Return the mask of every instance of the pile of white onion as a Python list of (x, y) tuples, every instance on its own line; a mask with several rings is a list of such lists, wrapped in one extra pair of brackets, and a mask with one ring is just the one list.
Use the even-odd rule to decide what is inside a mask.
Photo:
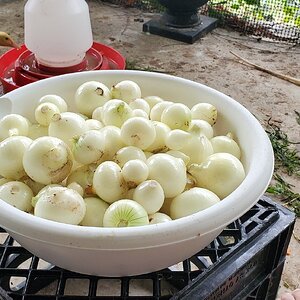
[(26, 117), (16, 114), (10, 114), (0, 119), (0, 198), (15, 207), (36, 216), (58, 222), (86, 226), (111, 227), (138, 226), (166, 222), (193, 214), (214, 205), (234, 191), (241, 183), (246, 175), (240, 159), (241, 151), (231, 132), (223, 136), (214, 136), (214, 125), (217, 121), (217, 109), (209, 103), (199, 103), (190, 108), (183, 104), (164, 100), (157, 96), (149, 96), (142, 98), (141, 88), (134, 81), (124, 80), (109, 88), (100, 82), (92, 81), (82, 84), (74, 94), (75, 112), (70, 112), (64, 99), (57, 95), (46, 95), (39, 100), (35, 108), (35, 120), (31, 123)]

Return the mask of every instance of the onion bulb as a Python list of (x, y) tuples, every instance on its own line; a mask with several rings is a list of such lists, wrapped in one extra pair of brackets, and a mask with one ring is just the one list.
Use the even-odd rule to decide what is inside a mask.
[(211, 139), (213, 137), (214, 133), (212, 126), (206, 121), (202, 120), (195, 119), (191, 120), (190, 126), (188, 130), (191, 134), (198, 135), (204, 135), (209, 139)]
[(113, 100), (114, 99), (120, 99), (128, 103), (138, 98), (141, 98), (141, 90), (138, 84), (133, 81), (129, 80), (124, 80), (112, 86), (111, 91)]
[(84, 226), (103, 227), (103, 220), (105, 211), (107, 210), (109, 206), (106, 202), (99, 198), (95, 197), (86, 197), (88, 198), (84, 198), (84, 199), (86, 206), (86, 212), (84, 217), (80, 224), (80, 225)]
[(181, 193), (184, 189), (186, 184), (187, 175), (186, 174), (186, 167), (182, 159), (176, 158), (167, 154), (159, 153), (160, 154), (155, 154), (150, 157), (147, 161), (149, 169), (149, 179), (156, 180), (162, 187), (166, 198), (167, 197), (174, 197)]
[(0, 186), (0, 199), (1, 199), (11, 205), (25, 212), (31, 212), (32, 210), (31, 200), (33, 196), (33, 192), (31, 190), (27, 185), (22, 182), (16, 181), (10, 181)]
[(49, 193), (53, 193), (57, 188), (61, 188), (63, 186), (60, 184), (50, 184), (45, 186), (35, 195), (37, 196), (33, 197), (31, 203), (34, 208), (36, 204), (36, 203), (42, 194), (44, 193), (48, 194)]
[(162, 122), (169, 126), (170, 129), (177, 129), (186, 130), (189, 128), (191, 120), (191, 112), (189, 108), (185, 105), (181, 103), (174, 103), (164, 109), (161, 115), (161, 122)]
[(93, 188), (98, 196), (102, 199), (108, 203), (112, 203), (123, 198), (126, 194), (128, 189), (125, 181), (122, 175), (121, 169), (117, 163), (110, 161), (105, 161), (99, 165), (95, 171), (93, 179)]
[(49, 126), (50, 122), (51, 122), (52, 118), (55, 114), (59, 114), (60, 112), (59, 108), (54, 104), (49, 102), (45, 102), (38, 105), (35, 110), (35, 118), (38, 123), (43, 126)]
[(121, 100), (117, 99), (112, 99), (107, 102), (103, 105), (102, 116), (102, 122), (106, 125), (112, 125), (120, 128), (125, 121), (133, 116), (133, 114), (132, 110), (129, 105), (125, 102)]
[(160, 212), (156, 212), (156, 213), (149, 215), (149, 224), (156, 224), (161, 223), (168, 222), (172, 220), (168, 215)]
[(26, 173), (30, 177), (35, 181), (45, 184), (58, 183), (64, 180), (70, 173), (73, 165), (72, 156), (71, 152), (68, 146), (61, 140), (57, 138), (48, 136), (39, 138), (32, 142), (30, 146), (25, 150), (23, 157), (23, 165)]
[(23, 158), (25, 150), (29, 147), (32, 142), (30, 138), (23, 136), (13, 136), (7, 138), (0, 143), (0, 174), (1, 176), (15, 180), (17, 180), (26, 175), (23, 165)]
[(5, 116), (0, 120), (0, 141), (2, 141), (8, 137), (13, 136), (27, 136), (29, 131), (30, 122), (24, 117), (18, 114), (9, 114)]
[(165, 153), (167, 154), (177, 158), (182, 159), (186, 166), (189, 164), (190, 160), (190, 158), (184, 153), (180, 151), (174, 150), (170, 150)]
[(166, 140), (169, 133), (171, 131), (169, 127), (165, 124), (161, 122), (155, 121), (151, 122), (153, 123), (156, 133), (156, 136), (154, 141), (146, 150), (149, 152), (157, 153), (159, 152), (163, 152), (169, 149), (168, 148), (166, 145)]
[(193, 164), (188, 168), (188, 172), (196, 179), (198, 187), (202, 187), (214, 192), (221, 200), (227, 196), (231, 193), (241, 184), (245, 177), (245, 172), (242, 163), (234, 156), (228, 153), (216, 153), (211, 155), (204, 161), (200, 164)]
[(124, 164), (123, 168), (122, 169), (122, 173), (123, 177), (127, 184), (128, 188), (133, 188), (145, 181), (148, 177), (149, 173), (149, 169), (146, 163), (141, 160), (137, 159), (133, 160), (130, 160)]
[(194, 135), (188, 140), (189, 141), (182, 146), (184, 147), (180, 149), (180, 151), (187, 155), (190, 159), (189, 164), (194, 163), (200, 163), (206, 159), (209, 155), (213, 154), (213, 148), (211, 144), (209, 139), (204, 135), (196, 136)]
[(51, 103), (55, 105), (59, 110), (61, 112), (67, 112), (68, 108), (66, 101), (61, 97), (57, 95), (49, 94), (50, 95), (46, 95), (40, 98), (38, 102), (39, 104), (46, 103)]
[(75, 190), (64, 187), (58, 187), (47, 192), (41, 193), (38, 197), (34, 210), (34, 215), (42, 218), (62, 223), (77, 225), (82, 221), (85, 215), (86, 211), (86, 205), (83, 199)]
[(203, 210), (213, 205), (218, 203), (220, 200), (217, 195), (209, 190), (203, 188), (196, 187), (184, 192), (174, 198), (170, 206), (170, 215), (172, 219), (176, 219), (190, 215)]
[(143, 151), (139, 148), (134, 146), (127, 146), (118, 150), (113, 159), (121, 168), (125, 165), (125, 163), (131, 160), (135, 160), (136, 159), (146, 162), (146, 156)]
[(214, 136), (210, 141), (212, 145), (214, 152), (214, 153), (218, 153), (222, 152), (229, 153), (240, 159), (241, 155), (241, 151), (239, 145), (231, 138), (227, 136)]
[(92, 119), (98, 120), (99, 121), (103, 123), (102, 112), (103, 112), (103, 108), (104, 107), (100, 106), (98, 107), (93, 111), (92, 115)]
[(92, 113), (97, 107), (102, 106), (111, 98), (111, 94), (109, 88), (101, 82), (93, 81), (88, 81), (79, 86), (75, 94), (75, 104), (78, 111), (79, 112), (89, 117), (92, 117)]
[(153, 180), (146, 180), (137, 186), (133, 194), (133, 199), (144, 207), (148, 214), (153, 214), (158, 211), (162, 206), (165, 198), (163, 189), (159, 183), (157, 181)]
[(103, 157), (103, 161), (106, 160), (112, 160), (118, 151), (119, 150), (125, 146), (125, 144), (122, 139), (121, 136), (121, 131), (119, 127), (108, 125), (110, 126), (106, 126), (101, 129), (100, 128), (100, 133), (103, 134), (105, 142), (105, 152)]
[(151, 111), (152, 107), (158, 103), (165, 101), (161, 98), (161, 97), (153, 95), (151, 96), (147, 96), (143, 98), (148, 104), (150, 108)]
[(103, 227), (122, 227), (141, 226), (149, 224), (148, 214), (142, 205), (141, 205), (135, 201), (127, 199), (122, 199), (118, 201), (111, 204), (106, 211), (104, 215), (103, 222)]
[(174, 129), (167, 133), (166, 138), (166, 145), (169, 149), (174, 150), (180, 150), (190, 141), (191, 137), (192, 137), (190, 133), (187, 132), (180, 129)]
[(86, 131), (87, 131), (87, 127), (84, 118), (75, 113), (69, 112), (65, 112), (63, 113), (54, 115), (48, 129), (49, 135), (50, 136), (58, 138), (64, 141), (67, 145), (71, 146), (73, 137), (78, 136), (82, 134)]
[(87, 130), (99, 130), (104, 127), (103, 123), (95, 119), (87, 119), (85, 122), (87, 126)]
[(147, 149), (150, 145), (154, 142), (156, 135), (155, 127), (151, 121), (141, 117), (135, 117), (129, 119), (122, 125), (121, 130), (121, 137), (124, 143), (129, 146), (135, 146), (143, 150)]
[(211, 125), (213, 125), (216, 123), (217, 117), (217, 111), (216, 107), (209, 103), (199, 103), (195, 105), (194, 105), (191, 110), (192, 115), (192, 119), (198, 119), (206, 121)]
[(143, 110), (141, 109), (134, 109), (132, 112), (132, 117), (141, 117), (147, 119), (149, 119), (149, 117), (147, 113)]
[(164, 102), (159, 102), (152, 107), (150, 113), (150, 120), (155, 121), (161, 121), (161, 117), (163, 112), (165, 109), (173, 104), (173, 102), (169, 101), (162, 101)]
[(149, 115), (150, 111), (150, 107), (146, 100), (145, 100), (141, 98), (138, 98), (134, 100), (129, 103), (130, 108), (133, 110), (140, 109), (144, 111), (145, 113), (146, 111), (147, 116)]
[(68, 186), (67, 184), (67, 188), (75, 190), (75, 191), (79, 193), (78, 194), (83, 197), (84, 193), (84, 191), (82, 187), (77, 182), (74, 182), (70, 183)]
[(92, 188), (93, 180), (94, 173), (98, 165), (94, 164), (89, 164), (91, 165), (85, 165), (78, 167), (70, 173), (70, 174), (67, 179), (67, 185), (69, 185), (74, 182), (80, 185), (82, 188), (84, 192), (83, 196), (89, 196), (95, 194), (95, 193)]
[(98, 162), (102, 162), (102, 159), (104, 155), (105, 149), (105, 136), (100, 131), (94, 130), (89, 130), (84, 133), (78, 137), (73, 138), (73, 143), (72, 152), (76, 161), (84, 165)]

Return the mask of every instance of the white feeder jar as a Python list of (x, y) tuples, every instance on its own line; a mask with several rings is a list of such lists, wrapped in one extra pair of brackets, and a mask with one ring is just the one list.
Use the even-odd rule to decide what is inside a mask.
[(91, 47), (93, 43), (93, 39), (89, 11), (88, 5), (85, 0), (28, 0), (25, 6), (24, 15), (25, 44), (28, 49), (35, 54), (38, 64), (51, 67), (67, 67), (79, 64), (83, 61), (86, 53)]

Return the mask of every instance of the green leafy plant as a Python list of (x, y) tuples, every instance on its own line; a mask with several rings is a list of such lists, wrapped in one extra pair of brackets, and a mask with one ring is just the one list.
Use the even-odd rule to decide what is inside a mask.
[[(292, 208), (296, 215), (300, 218), (300, 194), (293, 191), (294, 186), (287, 182), (279, 173), (281, 171), (286, 174), (292, 176), (300, 177), (300, 158), (299, 153), (295, 147), (294, 148), (295, 144), (300, 144), (300, 142), (294, 142), (290, 141), (286, 133), (283, 132), (279, 126), (274, 123), (268, 119), (266, 131), (269, 137), (273, 147), (275, 159), (275, 171), (273, 177), (274, 184), (272, 184), (268, 187), (267, 192), (275, 195), (279, 197), (283, 203)], [(300, 125), (300, 116), (299, 112), (295, 111), (297, 123)]]

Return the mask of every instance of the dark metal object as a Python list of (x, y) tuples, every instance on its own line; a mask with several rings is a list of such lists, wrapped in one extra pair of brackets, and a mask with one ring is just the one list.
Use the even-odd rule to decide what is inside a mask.
[[(160, 271), (133, 277), (110, 278), (90, 276), (71, 272), (51, 265), (42, 268), (40, 264), (41, 260), (20, 246), (0, 228), (0, 287), (7, 292), (5, 293), (0, 290), (0, 300), (76, 300), (121, 299), (127, 300), (134, 299), (152, 299), (161, 300), (166, 299), (229, 300), (258, 300), (262, 299), (275, 300), (290, 238), (292, 233), (295, 217), (293, 213), (265, 197), (263, 197), (256, 205), (241, 217), (229, 225), (212, 243), (189, 259), (183, 261), (180, 267), (171, 267)], [(149, 295), (132, 293), (132, 288), (138, 282), (148, 282), (149, 287)], [(70, 290), (69, 283), (76, 281), (75, 285), (86, 282), (86, 289), (75, 292)], [(117, 287), (117, 294), (110, 294), (112, 286)], [(108, 295), (104, 287), (108, 285)], [(163, 289), (167, 284), (171, 288)], [(17, 279), (17, 284), (11, 283)]]
[(198, 12), (200, 6), (206, 4), (208, 0), (158, 0), (166, 9), (161, 17), (152, 19), (143, 25), (143, 31), (189, 43), (194, 43), (198, 38), (202, 37), (212, 30), (217, 26), (217, 19), (205, 16), (200, 16)]

